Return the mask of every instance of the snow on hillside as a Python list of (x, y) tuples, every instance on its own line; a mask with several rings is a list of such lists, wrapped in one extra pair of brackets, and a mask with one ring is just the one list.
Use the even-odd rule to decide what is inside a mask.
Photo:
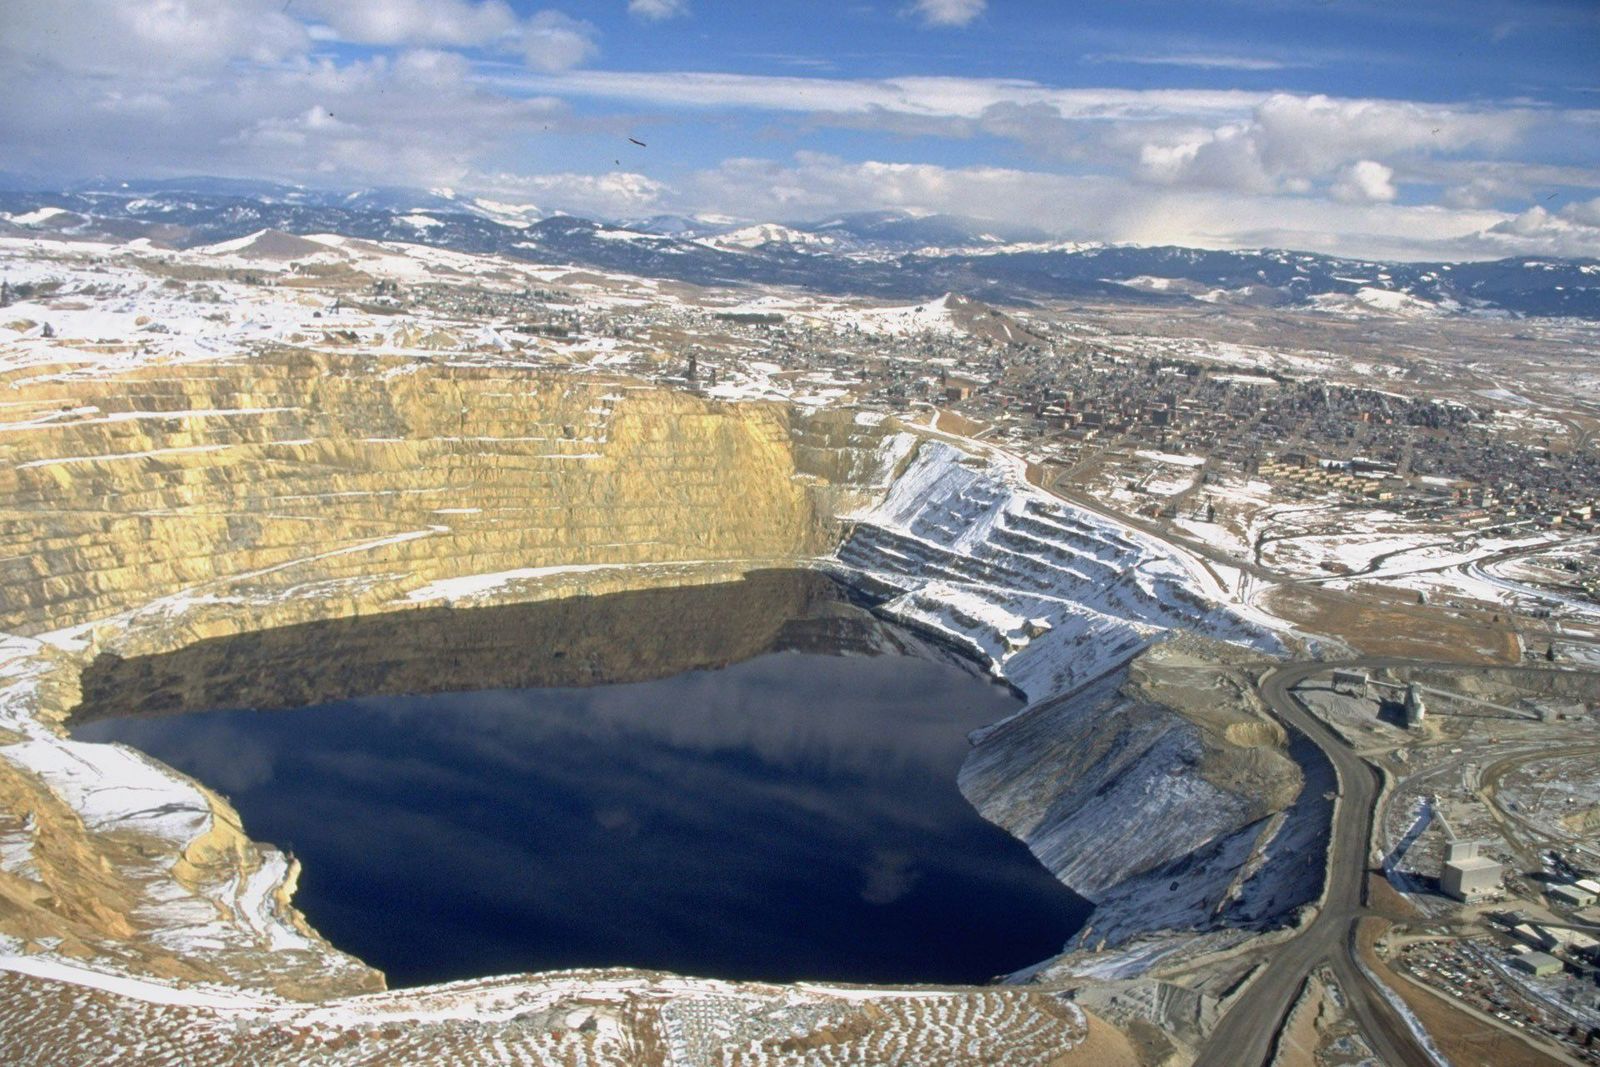
[(858, 309), (853, 308), (824, 312), (821, 317), (837, 326), (859, 329), (863, 333), (879, 336), (897, 336), (927, 333), (951, 336), (961, 332), (951, 313), (953, 294), (947, 293), (938, 299), (917, 305)]
[(779, 224), (766, 223), (748, 226), (722, 234), (703, 239), (701, 243), (722, 250), (747, 251), (771, 245), (787, 246), (792, 248), (811, 250), (832, 249), (839, 244), (837, 239), (829, 235), (796, 230)]
[(838, 564), (890, 596), (883, 608), (888, 615), (935, 630), (980, 658), (1033, 700), (1067, 692), (1116, 667), (1171, 630), (1186, 630), (1267, 649), (1279, 647), (1275, 637), (1209, 597), (1168, 548), (1099, 516), (1073, 508), (1021, 482), (1014, 471), (998, 459), (972, 457), (941, 441), (926, 441), (880, 505), (855, 516), (856, 527), (835, 555)]
[(1448, 309), (1440, 305), (1402, 292), (1363, 285), (1354, 295), (1331, 293), (1311, 297), (1311, 305), (1318, 310), (1352, 316), (1377, 315), (1389, 315), (1405, 317), (1432, 317), (1445, 314)]
[[(295, 277), (311, 264), (401, 283), (468, 283), (506, 291), (557, 284), (582, 293), (585, 303), (604, 307), (678, 303), (677, 295), (659, 292), (651, 279), (522, 262), (405, 242), (379, 242), (330, 234), (295, 235), (262, 229), (242, 237), (185, 250), (155, 249), (140, 241), (121, 244), (0, 235), (0, 271), (15, 293), (0, 322), (0, 370), (31, 366), (71, 367), (56, 373), (114, 373), (136, 365), (163, 364), (244, 354), (269, 346), (359, 345), (365, 353), (434, 358), (441, 351), (520, 360), (537, 358), (553, 344), (523, 337), (524, 351), (511, 351), (504, 336), (479, 322), (427, 309), (382, 314), (339, 301), (335, 292), (292, 285), (261, 285), (250, 279), (215, 277), (219, 267), (260, 276)], [(607, 337), (562, 344), (562, 356), (593, 357), (596, 367), (604, 362), (599, 348), (617, 343)], [(165, 271), (168, 265), (203, 268), (211, 277), (185, 285), (170, 282)], [(24, 285), (42, 288), (37, 294), (18, 293)]]
[(1051, 253), (1074, 254), (1105, 247), (1102, 243), (1061, 240), (1050, 241), (1002, 242), (992, 235), (984, 234), (973, 244), (954, 246), (927, 246), (916, 249), (912, 254), (933, 257), (953, 255), (976, 256), (997, 256)]
[(0, 218), (17, 225), (26, 226), (35, 226), (61, 215), (66, 215), (71, 213), (59, 207), (43, 207), (33, 211), (17, 214), (0, 213)]
[[(94, 833), (132, 833), (159, 846), (123, 873), (151, 887), (150, 894), (141, 904), (140, 918), (156, 930), (155, 941), (180, 952), (271, 953), (284, 965), (312, 965), (330, 972), (361, 969), (362, 964), (302, 932), (282, 904), (278, 889), (292, 876), (287, 856), (268, 845), (250, 846), (234, 878), (194, 887), (173, 879), (161, 865), (218, 830), (218, 815), (207, 794), (190, 779), (123, 745), (84, 743), (67, 739), (39, 717), (40, 688), (50, 671), (49, 648), (75, 640), (64, 631), (38, 639), (0, 633), (0, 727), (22, 739), (0, 748), (0, 760), (24, 772), (67, 805)], [(25, 842), (0, 854), (0, 871), (35, 886), (40, 875), (32, 860), (33, 842)]]
[(483, 198), (476, 198), (468, 204), (475, 212), (500, 224), (523, 230), (546, 215), (540, 208), (531, 204), (515, 204)]

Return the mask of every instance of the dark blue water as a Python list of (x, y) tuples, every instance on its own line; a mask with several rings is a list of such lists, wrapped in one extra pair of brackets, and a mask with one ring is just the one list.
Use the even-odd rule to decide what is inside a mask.
[(1015, 697), (948, 664), (900, 656), (864, 657), (778, 651), (728, 667), (635, 684), (362, 698), (287, 711), (222, 711), (87, 723), (74, 736), (132, 744), (230, 796), (252, 837), (292, 849), (305, 865), (295, 903), (332, 943), (382, 969), (399, 986), (517, 971), (618, 964), (741, 979), (977, 982), (1054, 954), (1081, 924), (1088, 906), (1050, 877), (1019, 842), (982, 820), (955, 788), (968, 731), (1014, 711)]

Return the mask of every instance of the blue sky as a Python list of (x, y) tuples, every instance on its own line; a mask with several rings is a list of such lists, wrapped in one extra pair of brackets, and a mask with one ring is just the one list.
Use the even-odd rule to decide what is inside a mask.
[(849, 210), (952, 211), (1034, 226), (1073, 239), (1224, 246), (1273, 244), (1355, 254), (1414, 257), (1600, 253), (1600, 5), (1591, 0), (1404, 4), (1371, 0), (1128, 0), (1091, 4), (994, 0), (821, 0), (807, 4), (672, 0), (591, 0), (561, 4), (466, 0), (9, 0), (0, 35), (0, 145), (14, 169), (51, 181), (94, 174), (145, 176), (206, 173), (342, 186), (447, 187), (505, 202), (619, 218), (676, 212), (797, 221)]

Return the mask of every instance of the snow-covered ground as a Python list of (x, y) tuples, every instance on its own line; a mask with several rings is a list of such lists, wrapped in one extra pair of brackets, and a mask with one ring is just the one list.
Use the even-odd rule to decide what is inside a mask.
[(1243, 619), (1198, 581), (1191, 563), (1163, 543), (1106, 518), (1070, 506), (1027, 484), (1014, 465), (992, 456), (967, 454), (945, 441), (926, 441), (880, 505), (854, 516), (855, 529), (835, 555), (840, 567), (890, 594), (882, 609), (891, 616), (934, 630), (974, 654), (1033, 699), (1067, 692), (1119, 665), (1163, 635), (1178, 629), (1273, 650), (1280, 645), (1264, 627)]

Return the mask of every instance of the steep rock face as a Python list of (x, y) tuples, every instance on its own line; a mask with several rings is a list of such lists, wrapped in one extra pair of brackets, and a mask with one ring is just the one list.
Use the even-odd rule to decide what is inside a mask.
[(167, 598), (224, 604), (246, 598), (274, 614), (251, 625), (301, 620), (296, 604), (334, 604), (333, 615), (379, 606), (434, 579), (515, 569), (790, 558), (822, 547), (824, 527), (794, 465), (786, 410), (772, 405), (720, 405), (680, 392), (515, 370), (294, 355), (197, 369), (143, 368), (112, 377), (81, 378), (55, 367), (10, 375), (0, 445), (0, 629), (32, 634), (105, 618)]
[(1148, 932), (1226, 927), (1260, 928), (1286, 922), (1298, 908), (1317, 899), (1334, 776), (1314, 745), (1300, 744), (1290, 759), (1281, 729), (1259, 717), (1260, 710), (1231, 660), (1240, 654), (1185, 638), (1144, 652), (1126, 671), (1113, 673), (1062, 699), (1044, 701), (984, 733), (961, 770), (961, 789), (987, 817), (1023, 840), (1058, 877), (1097, 904), (1079, 943), (1115, 946)]
[(1094, 900), (1126, 877), (1193, 851), (1196, 846), (1267, 815), (1262, 799), (1217, 788), (1200, 774), (1205, 748), (1200, 728), (1160, 704), (1116, 698), (1115, 687), (1103, 685), (1098, 690), (1015, 717), (987, 734), (962, 769), (961, 786), (986, 814), (1023, 839), (1045, 865), (1076, 890)]

